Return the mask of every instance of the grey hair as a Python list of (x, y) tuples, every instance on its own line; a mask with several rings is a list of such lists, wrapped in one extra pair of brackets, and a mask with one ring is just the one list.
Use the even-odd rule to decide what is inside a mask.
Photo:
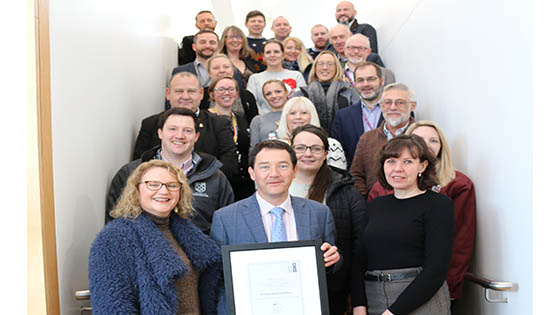
[(167, 82), (167, 88), (171, 88), (171, 83), (174, 78), (178, 76), (182, 77), (195, 78), (198, 85), (198, 88), (202, 88), (202, 86), (197, 76), (196, 75), (186, 71), (180, 71), (182, 72), (178, 72), (172, 75)]
[(414, 102), (416, 102), (416, 96), (414, 92), (406, 85), (403, 83), (395, 82), (397, 83), (392, 83), (385, 86), (383, 92), (384, 95), (387, 91), (395, 89), (396, 90), (406, 91), (408, 95), (409, 101)]
[(363, 35), (364, 34), (357, 33), (359, 34), (354, 34), (349, 37), (346, 41), (345, 43), (345, 47), (348, 47), (348, 41), (353, 38), (361, 38), (366, 40), (367, 42), (367, 43), (366, 47), (370, 48), (370, 41), (368, 37)]

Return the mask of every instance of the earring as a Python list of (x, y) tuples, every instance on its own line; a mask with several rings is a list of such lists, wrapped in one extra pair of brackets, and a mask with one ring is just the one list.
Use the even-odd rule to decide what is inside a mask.
[(419, 172), (418, 177), (421, 177), (422, 175), (422, 173), (420, 173)]
[(176, 207), (174, 210), (175, 213), (178, 213), (179, 211), (180, 210)]

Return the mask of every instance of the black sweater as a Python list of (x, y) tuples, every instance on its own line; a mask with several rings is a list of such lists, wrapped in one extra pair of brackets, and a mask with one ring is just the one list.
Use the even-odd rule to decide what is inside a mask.
[(377, 198), (367, 204), (368, 223), (360, 238), (359, 250), (354, 260), (352, 286), (352, 300), (354, 306), (363, 306), (367, 305), (365, 296), (363, 275), (366, 270), (379, 270), (409, 268), (423, 266), (422, 271), (389, 308), (392, 313), (396, 315), (409, 313), (429, 300), (443, 284), (447, 274), (451, 257), (454, 232), (454, 207), (451, 199), (429, 190), (424, 193), (407, 199), (397, 199), (393, 194)]

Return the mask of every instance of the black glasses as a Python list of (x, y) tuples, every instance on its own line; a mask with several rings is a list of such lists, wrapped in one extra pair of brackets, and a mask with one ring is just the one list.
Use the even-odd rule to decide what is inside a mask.
[(140, 182), (145, 184), (147, 189), (153, 191), (158, 191), (160, 190), (162, 186), (166, 186), (167, 190), (172, 191), (178, 191), (180, 190), (182, 185), (178, 182), (174, 182), (164, 183), (158, 181), (146, 180), (148, 181)]
[(307, 146), (307, 145), (300, 144), (298, 145), (294, 145), (293, 148), (296, 153), (305, 153), (307, 149), (310, 149), (311, 153), (315, 154), (319, 154), (323, 152), (324, 150), (324, 146), (318, 145)]
[(227, 88), (221, 87), (217, 88), (215, 88), (214, 91), (216, 92), (223, 93), (227, 91), (228, 92), (232, 93), (236, 91), (237, 89), (234, 87), (229, 87)]

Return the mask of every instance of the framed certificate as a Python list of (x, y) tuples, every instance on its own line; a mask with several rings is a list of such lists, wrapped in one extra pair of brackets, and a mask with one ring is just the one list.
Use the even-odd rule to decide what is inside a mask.
[(280, 242), (258, 244), (228, 245), (222, 246), (224, 276), (228, 314), (246, 315), (250, 314), (259, 315), (273, 314), (278, 315), (324, 315), (329, 314), (325, 271), (323, 255), (320, 249), (321, 241), (317, 240), (310, 241)]

